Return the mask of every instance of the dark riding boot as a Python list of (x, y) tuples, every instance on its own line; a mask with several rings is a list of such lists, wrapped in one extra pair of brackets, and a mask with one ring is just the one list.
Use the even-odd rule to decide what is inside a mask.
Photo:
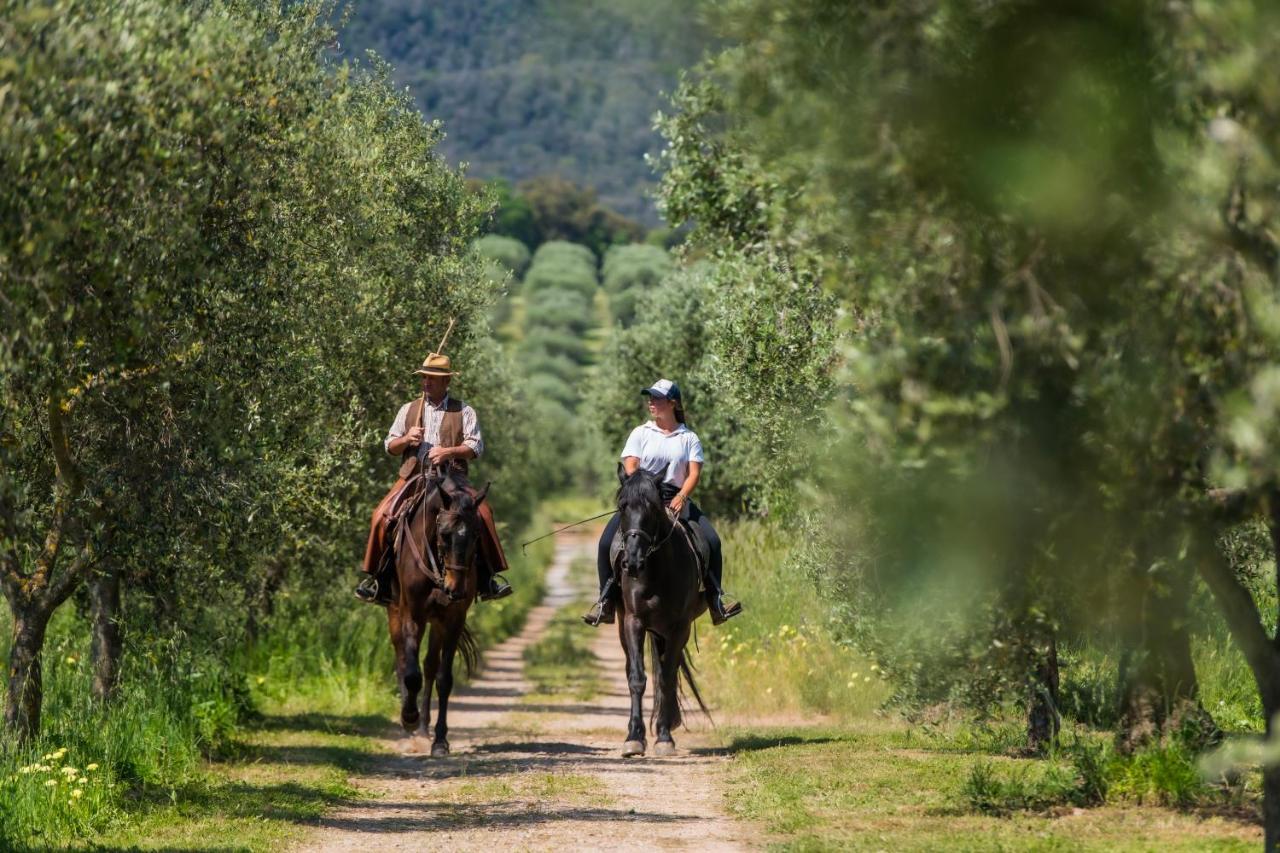
[(486, 581), (482, 582), (481, 589), (478, 596), (481, 601), (489, 601), (503, 598), (512, 594), (513, 590), (510, 584), (498, 574), (488, 574)]
[(392, 584), (370, 575), (360, 581), (354, 591), (357, 598), (364, 602), (386, 607), (393, 601)]
[(719, 626), (729, 619), (740, 614), (743, 606), (738, 602), (734, 602), (726, 606), (723, 600), (723, 592), (713, 583), (708, 583), (705, 592), (705, 597), (713, 626)]

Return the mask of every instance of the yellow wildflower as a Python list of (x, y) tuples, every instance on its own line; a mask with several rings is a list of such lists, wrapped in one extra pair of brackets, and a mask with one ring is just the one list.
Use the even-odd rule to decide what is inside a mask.
[(78, 798), (82, 797), (84, 792), (82, 788), (77, 788), (71, 792), (71, 798)]
[(57, 780), (55, 779), (50, 779), (44, 782), (45, 787), (57, 786)]
[(264, 676), (260, 676), (256, 678), (257, 685), (261, 685), (265, 683), (266, 679)]
[(96, 763), (91, 763), (86, 766), (86, 771), (90, 772), (98, 769), (99, 765)]

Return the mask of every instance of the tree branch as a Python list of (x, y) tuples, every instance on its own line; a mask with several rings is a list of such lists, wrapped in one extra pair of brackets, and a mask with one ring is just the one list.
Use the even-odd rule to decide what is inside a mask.
[(1244, 257), (1263, 269), (1269, 275), (1275, 275), (1280, 264), (1280, 245), (1265, 229), (1252, 225), (1247, 218), (1247, 200), (1243, 177), (1243, 163), (1241, 163), (1221, 208), (1221, 217), (1227, 232), (1231, 246)]
[(1280, 657), (1265, 630), (1257, 607), (1250, 593), (1239, 580), (1222, 551), (1210, 537), (1202, 534), (1203, 538), (1198, 537), (1196, 559), (1198, 571), (1215, 598), (1234, 637), (1250, 666), (1266, 709), (1271, 710), (1280, 706)]

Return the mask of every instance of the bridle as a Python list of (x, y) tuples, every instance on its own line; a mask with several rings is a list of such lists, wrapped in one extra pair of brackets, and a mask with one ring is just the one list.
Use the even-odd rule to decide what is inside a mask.
[[(443, 527), (438, 517), (435, 532), (436, 548), (442, 556), (443, 572), (435, 566), (434, 556), (432, 556), (433, 569), (437, 572), (437, 582), (442, 589), (447, 589), (444, 583), (444, 575), (451, 574), (456, 577), (463, 576), (470, 570), (471, 566), (451, 563), (452, 549), (445, 549)], [(458, 600), (464, 597), (451, 591), (449, 593), (451, 599)], [(474, 541), (470, 544), (472, 551), (476, 548), (478, 542)], [(459, 511), (452, 509), (451, 513), (456, 515)], [(475, 521), (479, 523), (478, 513)]]
[(656, 542), (654, 535), (640, 527), (630, 528), (623, 533), (624, 542), (634, 536), (638, 538), (642, 537), (651, 543), (645, 550), (640, 562), (643, 564), (671, 538), (675, 531), (677, 522), (668, 515), (670, 526), (666, 535)]
[[(445, 549), (444, 534), (437, 515), (434, 533), (435, 548), (431, 547), (431, 543), (424, 542), (421, 551), (410, 530), (411, 520), (418, 516), (422, 507), (430, 498), (433, 492), (442, 489), (441, 478), (434, 466), (415, 475), (422, 480), (422, 487), (417, 496), (401, 508), (395, 519), (410, 522), (400, 526), (400, 541), (407, 545), (412, 558), (412, 564), (434, 585), (443, 590), (447, 590), (446, 576), (451, 574), (456, 577), (468, 571), (470, 567), (450, 562), (450, 551)], [(451, 600), (460, 600), (463, 596), (448, 592)], [(436, 552), (442, 556), (443, 568), (437, 560)]]

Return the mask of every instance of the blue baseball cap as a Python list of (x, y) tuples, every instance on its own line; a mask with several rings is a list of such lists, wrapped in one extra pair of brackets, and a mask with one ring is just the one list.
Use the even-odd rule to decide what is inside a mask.
[(671, 400), (677, 402), (681, 402), (681, 394), (677, 384), (671, 380), (665, 379), (658, 379), (651, 387), (644, 389), (640, 392), (642, 395), (659, 397)]

